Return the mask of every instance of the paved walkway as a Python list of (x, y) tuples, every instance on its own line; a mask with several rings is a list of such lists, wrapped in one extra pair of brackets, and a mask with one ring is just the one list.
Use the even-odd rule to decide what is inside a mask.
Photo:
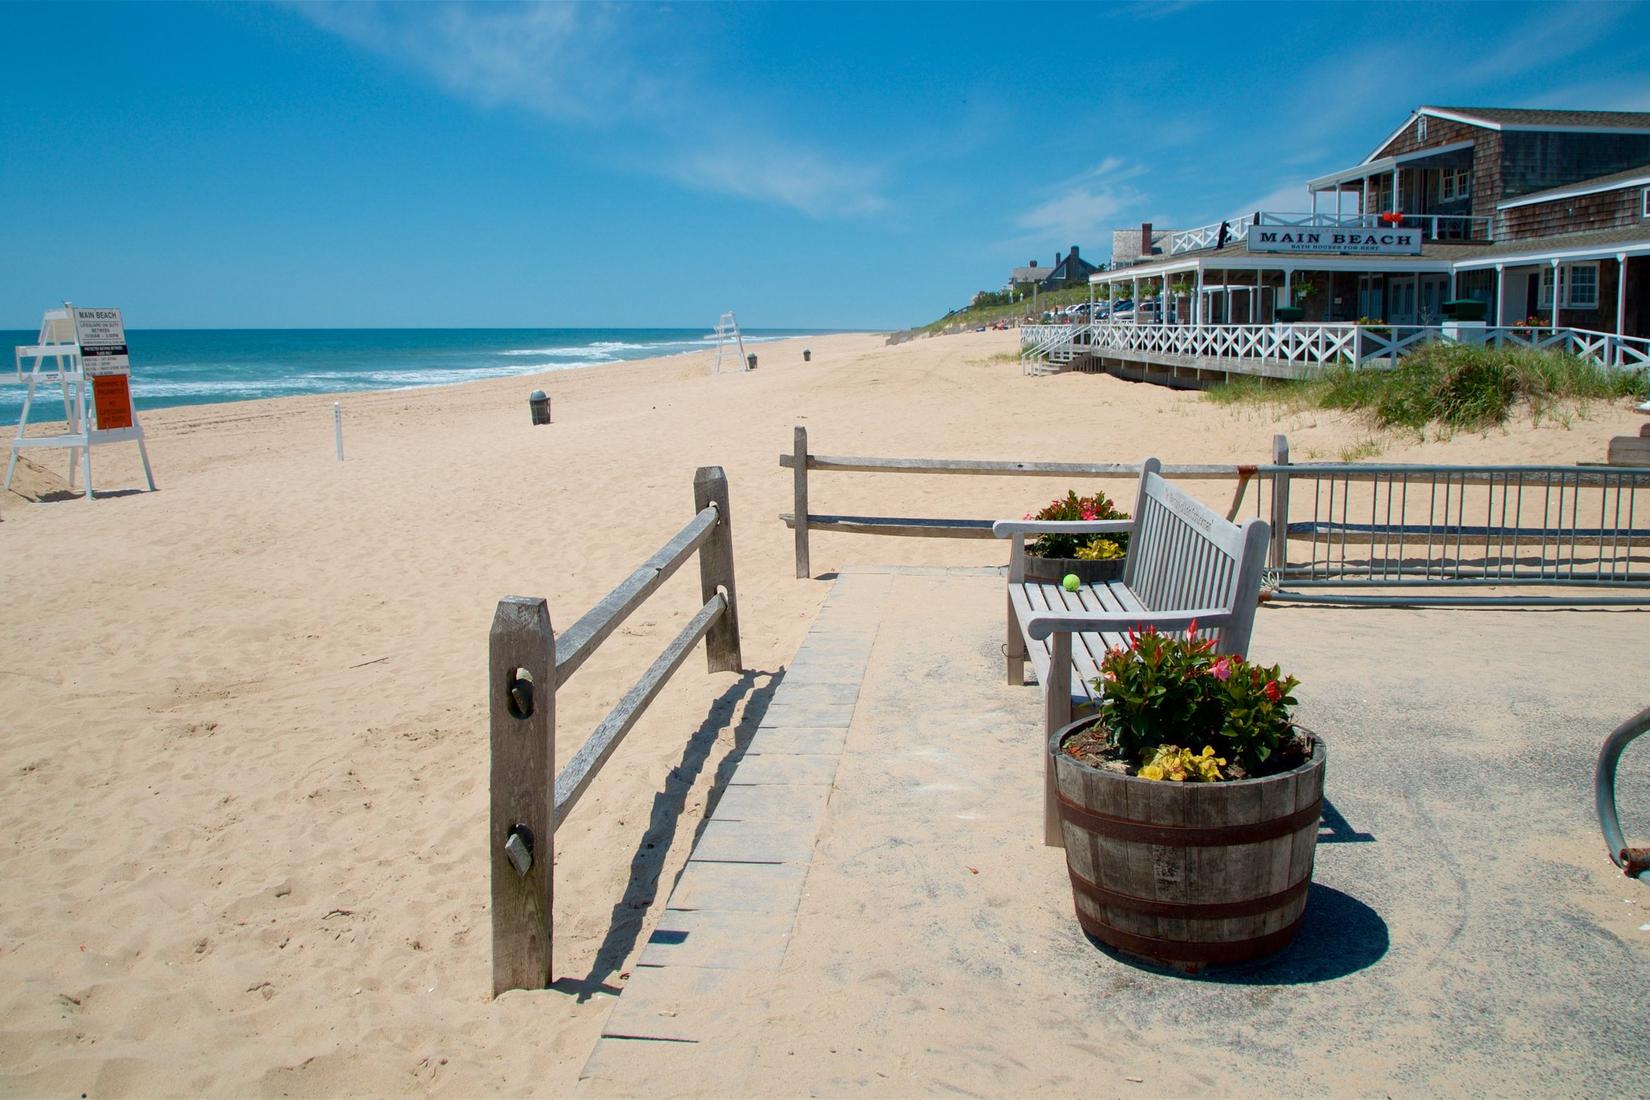
[[(989, 574), (909, 571), (841, 576), (734, 772), (586, 1068), (580, 1091), (590, 1095), (1375, 1094), (1618, 1095), (1643, 1093), (1650, 1017), (1650, 891), (1621, 877), (1604, 857), (1591, 810), (1592, 760), (1608, 728), (1641, 707), (1650, 675), (1645, 612), (1409, 611), (1269, 606), (1257, 619), (1253, 654), (1302, 677), (1300, 719), (1329, 740), (1328, 807), (1305, 922), (1294, 947), (1271, 960), (1189, 978), (1138, 967), (1095, 948), (1077, 929), (1060, 851), (1040, 845), (1040, 709), (1037, 690), (1003, 683), (1003, 580)], [(1642, 761), (1625, 763), (1622, 807), (1650, 808), (1650, 780)]]

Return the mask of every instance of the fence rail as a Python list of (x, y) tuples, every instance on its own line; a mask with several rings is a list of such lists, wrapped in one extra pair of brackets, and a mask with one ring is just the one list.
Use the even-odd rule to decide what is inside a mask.
[(1430, 343), (1551, 350), (1571, 354), (1605, 369), (1650, 370), (1650, 339), (1565, 327), (1450, 325), (1375, 326), (1350, 323), (1192, 324), (1143, 324), (1106, 321), (1075, 325), (1027, 327), (1037, 334), (1033, 344), (1022, 334), (1022, 361), (1039, 356), (1067, 362), (1076, 354), (1112, 351), (1146, 353), (1215, 361), (1241, 374), (1247, 364), (1285, 364), (1303, 367), (1395, 365), (1404, 354)]
[[(1291, 463), (1287, 438), (1275, 436), (1270, 463), (1165, 465), (1164, 478), (1234, 482), (1227, 518), (1235, 520), (1246, 507), (1267, 520), (1273, 533), (1268, 565), (1272, 600), (1353, 603), (1648, 604), (1650, 596), (1589, 596), (1350, 594), (1359, 589), (1411, 590), (1489, 586), (1575, 589), (1650, 588), (1650, 468), (1531, 465), (1516, 466), (1367, 463)], [(904, 474), (1134, 479), (1138, 464), (889, 458), (808, 454), (806, 429), (797, 427), (793, 453), (779, 457), (781, 466), (794, 470), (794, 510), (779, 517), (796, 531), (796, 576), (811, 576), (810, 534), (814, 529), (845, 533), (954, 538), (988, 538), (991, 520), (978, 518), (919, 518), (808, 513), (808, 471)], [(1339, 589), (1334, 595), (1297, 592), (1289, 589)]]
[[(611, 755), (694, 647), (704, 639), (709, 672), (739, 671), (741, 663), (727, 479), (719, 466), (699, 468), (693, 481), (696, 513), (685, 527), (558, 638), (552, 631), (546, 599), (514, 596), (500, 600), (492, 626), (489, 647), (490, 797), (489, 831), (494, 996), (513, 988), (543, 988), (550, 983), (552, 959), (554, 834)], [(555, 775), (555, 694), (610, 634), (688, 559), (698, 555), (703, 605), (636, 683), (621, 698), (559, 774)]]

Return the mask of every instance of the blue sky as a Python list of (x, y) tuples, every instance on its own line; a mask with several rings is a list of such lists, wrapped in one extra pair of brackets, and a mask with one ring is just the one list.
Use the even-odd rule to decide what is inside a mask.
[(1357, 163), (1419, 103), (1650, 110), (1650, 7), (1643, 4), (1159, 4), (503, 5), (0, 5), (9, 55), (0, 112), (4, 271), (0, 276), (0, 327), (34, 328), (43, 309), (61, 300), (123, 308), (131, 327), (707, 325), (729, 307), (749, 326), (894, 327), (923, 322), (1005, 280), (1009, 268), (1081, 244), (1085, 256), (1104, 257), (1113, 227), (1195, 225), (1252, 208), (1300, 209), (1306, 177)]

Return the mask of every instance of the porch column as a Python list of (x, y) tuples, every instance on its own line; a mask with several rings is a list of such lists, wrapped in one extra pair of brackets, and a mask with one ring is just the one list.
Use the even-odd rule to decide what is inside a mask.
[(1392, 209), (1401, 213), (1402, 207), (1400, 185), (1400, 169), (1395, 165), (1393, 169), (1393, 188)]
[(1222, 269), (1222, 287), (1224, 299), (1223, 324), (1233, 324), (1230, 270)]
[(1615, 330), (1617, 337), (1615, 352), (1615, 366), (1620, 369), (1623, 359), (1623, 350), (1620, 337), (1624, 336), (1627, 274), (1627, 257), (1625, 253), (1618, 253), (1616, 259), (1618, 266), (1618, 287)]
[(1562, 294), (1560, 261), (1556, 258), (1551, 261), (1553, 276), (1551, 314), (1550, 320), (1551, 326), (1555, 329), (1559, 326), (1560, 306)]
[(1452, 266), (1449, 276), (1449, 282), (1448, 286), (1449, 294), (1450, 301), (1456, 300), (1457, 296), (1456, 287), (1456, 272)]
[(1494, 268), (1496, 273), (1494, 299), (1495, 306), (1494, 319), (1494, 325), (1498, 328), (1503, 326), (1503, 306), (1505, 265), (1497, 263)]
[(1253, 282), (1250, 297), (1250, 324), (1257, 324), (1259, 319), (1258, 302), (1262, 272), (1258, 269), (1253, 272)]
[(1160, 297), (1159, 314), (1159, 324), (1168, 325), (1168, 316), (1170, 301), (1169, 279), (1166, 270), (1162, 275), (1162, 292)]
[(1204, 308), (1203, 304), (1204, 286), (1203, 271), (1200, 265), (1196, 270), (1195, 285), (1195, 296), (1192, 313), (1192, 322), (1194, 326), (1201, 326), (1203, 322), (1203, 316)]
[(1366, 175), (1363, 179), (1363, 184), (1361, 205), (1359, 213), (1366, 219), (1369, 213), (1370, 195), (1370, 177)]
[(1317, 221), (1319, 198), (1319, 193), (1315, 190), (1310, 190), (1311, 202), (1312, 224), (1316, 225)]

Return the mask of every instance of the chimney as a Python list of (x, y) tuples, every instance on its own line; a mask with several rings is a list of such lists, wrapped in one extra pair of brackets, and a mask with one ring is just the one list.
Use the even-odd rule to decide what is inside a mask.
[(1077, 265), (1079, 258), (1079, 250), (1078, 246), (1074, 244), (1070, 248), (1069, 256), (1074, 266)]
[(1035, 259), (1031, 259), (1028, 266), (1035, 269), (1038, 265), (1038, 261)]
[(1059, 267), (1062, 261), (1062, 254), (1057, 251), (1056, 256), (1054, 263), (1054, 267), (1057, 268)]
[(1141, 228), (1141, 255), (1147, 257), (1152, 256), (1152, 240), (1153, 232), (1151, 223), (1142, 223)]

